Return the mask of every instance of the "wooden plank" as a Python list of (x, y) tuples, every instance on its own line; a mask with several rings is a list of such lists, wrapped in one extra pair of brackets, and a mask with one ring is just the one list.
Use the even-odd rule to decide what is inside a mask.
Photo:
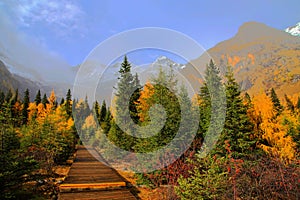
[(108, 199), (112, 200), (127, 199), (129, 200), (137, 198), (126, 187), (126, 183), (125, 179), (118, 174), (117, 171), (110, 167), (97, 151), (91, 147), (86, 148), (82, 146), (78, 146), (75, 158), (68, 175), (64, 181), (64, 183), (60, 185), (59, 190), (60, 190), (59, 199), (61, 200), (92, 199)]
[(124, 189), (122, 190), (101, 191), (96, 191), (82, 192), (66, 193), (62, 193), (59, 195), (59, 199), (62, 200), (100, 200), (98, 199), (105, 200), (136, 200), (136, 198), (126, 189)]

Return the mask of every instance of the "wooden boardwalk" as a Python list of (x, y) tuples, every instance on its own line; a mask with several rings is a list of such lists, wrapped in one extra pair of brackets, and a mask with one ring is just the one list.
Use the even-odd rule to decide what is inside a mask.
[[(59, 200), (74, 200), (78, 199), (85, 200), (99, 199), (108, 200), (132, 200), (137, 199), (130, 191), (127, 187), (127, 184), (125, 179), (117, 173), (117, 171), (108, 166), (104, 164), (105, 162), (95, 149), (89, 147), (79, 146), (76, 155), (76, 157), (66, 178), (64, 182), (60, 186)], [(102, 162), (98, 161), (101, 160)]]

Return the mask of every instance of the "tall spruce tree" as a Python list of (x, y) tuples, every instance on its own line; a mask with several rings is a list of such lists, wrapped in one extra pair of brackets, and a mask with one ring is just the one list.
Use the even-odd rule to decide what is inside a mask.
[(60, 102), (60, 105), (63, 105), (65, 103), (65, 99), (63, 97)]
[(283, 106), (282, 106), (278, 97), (273, 87), (271, 90), (271, 99), (273, 103), (273, 106), (276, 111), (278, 115), (282, 112), (283, 108)]
[(106, 118), (107, 113), (107, 109), (105, 100), (103, 100), (101, 108), (99, 115), (99, 118), (100, 122), (104, 122)]
[(200, 115), (199, 131), (198, 132), (199, 137), (206, 137), (205, 144), (207, 146), (213, 146), (216, 139), (221, 132), (223, 127), (222, 124), (224, 122), (226, 109), (225, 94), (224, 86), (222, 84), (220, 74), (218, 67), (214, 64), (211, 59), (210, 62), (207, 66), (205, 73), (205, 80), (204, 84), (200, 89), (199, 99), (200, 103), (199, 107)]
[(295, 108), (294, 104), (292, 102), (289, 97), (285, 94), (284, 96), (287, 104), (287, 109), (291, 111), (292, 112), (294, 112)]
[(97, 100), (96, 100), (94, 104), (94, 110), (95, 116), (99, 124), (100, 124), (100, 106)]
[(125, 56), (120, 68), (119, 73), (116, 96), (116, 115), (113, 123), (109, 133), (109, 139), (121, 148), (125, 150), (133, 150), (135, 143), (135, 138), (132, 136), (136, 134), (134, 128), (132, 121), (130, 117), (130, 107), (135, 103), (130, 100), (135, 90), (134, 82), (134, 78), (131, 72), (131, 65), (128, 61), (127, 56)]
[(36, 95), (35, 100), (34, 100), (36, 105), (40, 104), (42, 101), (41, 97), (41, 93), (39, 89)]
[(66, 99), (65, 104), (66, 111), (68, 115), (68, 117), (71, 117), (72, 115), (72, 98), (71, 91), (69, 88), (68, 91), (66, 95)]
[(46, 108), (46, 104), (48, 104), (49, 103), (46, 93), (44, 95), (41, 103), (43, 104), (44, 108)]
[(22, 113), (22, 123), (25, 124), (28, 122), (28, 109), (30, 101), (29, 96), (29, 89), (26, 89), (25, 93), (24, 94), (23, 104)]
[(254, 148), (256, 141), (251, 138), (252, 133), (253, 129), (253, 125), (250, 120), (247, 114), (247, 107), (243, 103), (239, 86), (234, 77), (234, 75), (231, 67), (229, 67), (226, 76), (227, 81), (225, 85), (226, 91), (226, 98), (227, 104), (226, 117), (224, 129), (218, 148), (220, 150), (219, 154), (226, 154), (226, 150), (225, 141), (228, 141), (233, 156), (238, 158), (246, 156), (250, 154)]
[(138, 74), (136, 73), (133, 80), (134, 91), (130, 98), (130, 106), (129, 104), (130, 115), (135, 124), (139, 124), (140, 123), (140, 119), (139, 119), (137, 107), (138, 101), (140, 97), (140, 93), (141, 89), (140, 81), (138, 77)]

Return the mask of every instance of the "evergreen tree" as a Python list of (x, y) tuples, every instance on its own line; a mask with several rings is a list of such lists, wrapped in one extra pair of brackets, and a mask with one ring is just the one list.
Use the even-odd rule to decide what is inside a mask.
[[(143, 120), (140, 126), (148, 126), (151, 122), (151, 127), (144, 130), (140, 134), (147, 138), (139, 138), (136, 147), (135, 147), (138, 152), (151, 152), (160, 148), (170, 143), (174, 137), (178, 132), (180, 127), (181, 117), (180, 99), (177, 96), (177, 80), (175, 77), (173, 70), (168, 72), (164, 71), (160, 68), (159, 72), (157, 77), (152, 78), (151, 83), (152, 81), (153, 85), (149, 83), (146, 85), (144, 89), (141, 93), (141, 98), (139, 99), (141, 103), (138, 107), (143, 112)], [(157, 131), (156, 127), (163, 127)], [(182, 99), (186, 99), (185, 98), (182, 92)], [(148, 138), (147, 135), (154, 135)], [(154, 129), (157, 132), (153, 134)], [(150, 94), (146, 94), (147, 91)], [(153, 105), (159, 105), (158, 107)], [(146, 106), (146, 109), (142, 108)]]
[(138, 100), (140, 98), (140, 94), (141, 88), (140, 81), (138, 77), (138, 76), (137, 72), (134, 77), (133, 83), (134, 89), (134, 91), (131, 97), (130, 98), (130, 102), (129, 107), (131, 119), (133, 120), (135, 124), (139, 124), (140, 119), (139, 118), (138, 114), (137, 105), (139, 103)]
[(291, 111), (292, 112), (294, 112), (295, 108), (294, 104), (292, 102), (286, 94), (285, 93), (285, 97), (284, 95), (287, 105), (287, 109)]
[(256, 141), (251, 138), (253, 127), (253, 125), (250, 120), (247, 114), (247, 107), (245, 107), (243, 103), (240, 95), (241, 93), (238, 85), (234, 77), (233, 70), (229, 67), (226, 77), (227, 81), (225, 85), (226, 91), (226, 98), (227, 104), (226, 117), (224, 129), (218, 148), (220, 150), (219, 154), (226, 154), (226, 150), (225, 141), (228, 141), (231, 150), (234, 157), (241, 157), (246, 156), (252, 151), (255, 146)]
[(65, 102), (64, 98), (62, 98), (60, 102), (60, 105), (63, 105)]
[(251, 105), (252, 101), (251, 103), (251, 98), (249, 94), (246, 92), (244, 96), (245, 101), (247, 105)]
[(273, 87), (271, 90), (271, 101), (272, 99), (274, 109), (277, 111), (278, 115), (282, 112), (283, 108), (283, 106), (282, 106), (278, 97)]
[(41, 103), (45, 106), (43, 107), (46, 108), (46, 104), (50, 104), (49, 103), (46, 93), (44, 95)]
[(35, 100), (34, 100), (36, 105), (40, 104), (42, 101), (41, 97), (41, 93), (39, 89), (36, 95)]
[(215, 145), (213, 143), (221, 132), (223, 127), (222, 128), (222, 123), (225, 117), (226, 108), (225, 103), (226, 105), (225, 98), (225, 93), (224, 88), (221, 81), (220, 73), (218, 68), (211, 59), (210, 62), (207, 66), (205, 73), (205, 80), (204, 84), (200, 89), (199, 99), (200, 103), (199, 108), (200, 113), (199, 134), (198, 132), (199, 137), (208, 136), (210, 137), (206, 137), (205, 145), (208, 147)]
[(127, 150), (133, 150), (135, 140), (133, 136), (130, 136), (135, 134), (135, 129), (134, 131), (132, 120), (130, 117), (130, 112), (129, 108), (135, 103), (130, 101), (131, 96), (135, 90), (134, 83), (134, 78), (131, 73), (131, 65), (128, 61), (126, 56), (125, 56), (120, 68), (119, 73), (119, 78), (118, 76), (119, 81), (117, 86), (116, 99), (116, 112), (115, 121), (112, 125), (111, 129), (109, 133), (109, 139), (117, 145), (121, 145), (120, 148)]
[(106, 117), (107, 113), (106, 103), (104, 99), (103, 101), (100, 112), (99, 118), (100, 122), (104, 122)]
[(66, 101), (65, 108), (66, 106), (66, 111), (69, 117), (73, 116), (72, 115), (72, 98), (71, 91), (69, 88), (66, 96)]
[(100, 124), (100, 107), (98, 102), (97, 99), (94, 105), (94, 108), (95, 116), (99, 124)]
[(27, 123), (28, 119), (28, 109), (30, 101), (29, 96), (29, 91), (30, 90), (26, 89), (23, 101), (22, 117), (22, 123), (25, 124)]
[(111, 127), (111, 122), (113, 118), (112, 117), (110, 110), (110, 109), (108, 106), (104, 122), (102, 124), (102, 128), (104, 132), (104, 134), (105, 134), (107, 135)]
[(300, 97), (298, 97), (297, 106), (296, 104), (297, 109), (300, 109)]

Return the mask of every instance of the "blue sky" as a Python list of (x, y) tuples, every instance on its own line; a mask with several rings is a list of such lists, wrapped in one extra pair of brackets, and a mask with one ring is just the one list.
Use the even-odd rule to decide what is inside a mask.
[[(244, 22), (251, 21), (256, 21), (264, 23), (275, 28), (282, 29), (295, 24), (300, 21), (300, 14), (299, 10), (300, 4), (298, 0), (283, 1), (279, 0), (262, 0), (241, 1), (231, 0), (223, 1), (209, 0), (211, 1), (191, 0), (180, 1), (172, 0), (90, 0), (2, 0), (0, 3), (0, 11), (2, 20), (0, 25), (6, 29), (12, 29), (12, 31), (1, 32), (4, 34), (10, 34), (7, 38), (14, 34), (24, 46), (30, 47), (27, 51), (33, 48), (40, 49), (45, 55), (48, 54), (61, 63), (66, 63), (73, 66), (81, 63), (91, 50), (98, 44), (113, 35), (129, 29), (145, 27), (160, 27), (172, 29), (183, 33), (193, 38), (206, 49), (212, 47), (218, 43), (233, 36)], [(14, 43), (6, 43), (6, 45), (15, 45), (17, 49), (18, 44)], [(0, 41), (4, 35), (0, 36)]]

